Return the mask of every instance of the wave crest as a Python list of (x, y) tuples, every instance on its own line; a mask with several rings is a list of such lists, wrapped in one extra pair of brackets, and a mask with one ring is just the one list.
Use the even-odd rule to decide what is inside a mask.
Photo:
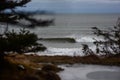
[(58, 42), (67, 42), (72, 43), (76, 43), (76, 40), (73, 38), (40, 38), (39, 40), (47, 41)]
[(67, 56), (82, 56), (83, 54), (81, 50), (83, 49), (79, 48), (55, 48), (49, 47), (46, 51), (42, 52), (38, 52), (37, 54), (39, 55), (43, 55), (52, 56), (59, 55), (64, 56), (62, 55)]

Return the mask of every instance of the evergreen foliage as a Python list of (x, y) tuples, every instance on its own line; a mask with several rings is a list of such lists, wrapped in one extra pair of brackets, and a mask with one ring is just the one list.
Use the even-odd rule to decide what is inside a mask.
[(32, 33), (30, 33), (30, 31), (23, 29), (22, 28), (19, 32), (15, 32), (14, 30), (6, 32), (4, 35), (0, 35), (0, 52), (10, 52), (11, 51), (21, 53), (33, 51), (37, 51), (42, 50), (44, 51), (46, 48), (41, 45), (43, 44), (38, 44), (37, 41), (38, 39), (36, 34)]
[[(37, 25), (42, 25), (40, 26), (45, 25), (43, 26), (47, 25), (51, 25), (49, 24), (52, 23), (52, 20), (45, 21), (41, 20), (40, 21), (35, 19), (31, 17), (30, 16), (27, 12), (27, 14), (23, 13), (20, 13), (16, 11), (16, 8), (19, 7), (23, 7), (32, 0), (0, 0), (0, 22), (3, 23), (7, 23), (7, 27), (6, 27), (5, 31), (1, 31), (4, 32), (0, 34), (0, 52), (3, 57), (2, 53), (4, 54), (5, 52), (9, 52), (11, 51), (21, 53), (33, 51), (37, 51), (41, 50), (43, 51), (47, 48), (45, 47), (41, 44), (40, 44), (37, 42), (38, 38), (36, 34), (30, 32), (30, 31), (23, 29), (22, 28), (19, 32), (13, 31), (15, 30), (9, 31), (8, 28), (8, 22), (9, 24), (20, 25), (28, 27), (33, 27)], [(20, 22), (20, 20), (24, 20), (29, 21), (29, 24), (25, 24)], [(9, 12), (6, 11), (8, 10)]]
[[(0, 22), (7, 23), (8, 24), (9, 23), (10, 24), (23, 26), (32, 28), (31, 27), (35, 28), (33, 27), (38, 26), (45, 26), (52, 25), (54, 23), (54, 19), (48, 20), (40, 20), (42, 19), (38, 20), (36, 19), (31, 16), (32, 15), (28, 13), (30, 12), (22, 11), (23, 12), (17, 11), (16, 12), (16, 8), (19, 7), (23, 7), (32, 0), (0, 0)], [(20, 20), (24, 20), (30, 23), (27, 24), (23, 23), (20, 23)], [(33, 13), (34, 15), (34, 12)]]
[[(94, 41), (94, 43), (96, 47), (96, 52), (94, 52), (94, 54), (98, 53), (96, 54), (101, 54), (106, 56), (110, 56), (115, 54), (116, 55), (120, 55), (120, 18), (118, 18), (118, 20), (116, 24), (113, 28), (105, 30), (102, 30), (96, 27), (92, 27), (93, 31), (96, 36), (101, 37), (99, 36), (103, 37), (103, 40), (98, 40)], [(85, 46), (84, 44), (83, 47), (83, 52), (85, 52), (86, 51), (86, 54), (90, 54), (88, 51), (89, 51), (89, 47), (88, 46), (86, 50)]]

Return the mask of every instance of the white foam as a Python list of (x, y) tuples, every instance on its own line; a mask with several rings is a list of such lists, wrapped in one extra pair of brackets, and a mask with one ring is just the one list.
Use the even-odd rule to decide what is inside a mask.
[[(61, 55), (68, 56), (83, 56), (84, 55), (82, 49), (82, 47), (76, 48), (59, 48), (51, 47), (47, 47), (47, 50), (43, 52), (38, 52), (35, 54), (41, 55), (54, 56), (58, 55), (56, 56), (63, 56)], [(92, 39), (96, 36), (86, 36), (82, 37), (74, 35), (70, 35), (72, 36), (66, 36), (67, 38), (70, 37), (68, 38), (73, 38), (77, 41), (75, 42), (93, 42), (96, 40)], [(96, 48), (95, 45), (89, 45), (89, 48), (93, 50), (94, 52)], [(94, 39), (98, 40), (102, 40), (102, 38), (95, 37), (97, 38)]]
[(82, 50), (81, 48), (53, 48), (51, 47), (47, 49), (47, 50), (43, 52), (39, 52), (36, 54), (40, 55), (44, 55), (53, 56), (57, 55), (62, 56), (62, 55), (66, 56), (64, 55), (69, 56), (82, 56), (83, 55)]
[(76, 39), (76, 42), (94, 42), (95, 40), (90, 36), (86, 36), (88, 37), (84, 37)]
[[(82, 50), (82, 47), (78, 48), (58, 48), (48, 47), (50, 48), (46, 48), (48, 49), (43, 52), (39, 52), (33, 53), (35, 52), (31, 53), (33, 52), (29, 53), (25, 53), (29, 55), (32, 54), (42, 55), (49, 56), (84, 56), (84, 54)], [(92, 49), (94, 52), (96, 47), (95, 46), (91, 46), (90, 49)]]
[(73, 38), (77, 41), (75, 42), (94, 42), (96, 40), (103, 40), (103, 38), (101, 37), (99, 37), (91, 35), (82, 36), (73, 34), (74, 35), (65, 36), (68, 38)]

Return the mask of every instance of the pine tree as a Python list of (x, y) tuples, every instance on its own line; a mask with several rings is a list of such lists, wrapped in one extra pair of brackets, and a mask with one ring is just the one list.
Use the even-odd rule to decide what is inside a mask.
[(104, 41), (99, 40), (98, 42), (97, 40), (93, 43), (96, 45), (96, 49), (97, 51), (95, 52), (100, 53), (102, 53), (106, 55), (107, 56), (109, 56), (115, 54), (120, 54), (120, 18), (119, 18), (116, 25), (112, 28), (108, 30), (106, 30), (104, 31), (99, 29), (95, 27), (93, 27), (94, 31), (94, 34), (98, 36), (102, 36), (104, 39)]
[[(30, 15), (28, 11), (28, 13), (24, 11), (20, 12), (21, 11), (16, 11), (16, 8), (19, 7), (23, 7), (32, 0), (0, 0), (0, 22), (7, 23), (7, 28), (8, 26), (8, 24), (12, 24), (17, 25), (28, 27), (35, 27), (36, 25), (41, 26), (47, 26), (52, 24), (53, 23), (53, 19), (49, 20), (40, 20), (42, 19), (38, 20), (37, 20), (31, 17), (31, 13)], [(21, 23), (20, 24), (20, 20), (24, 20), (23, 19), (29, 22), (29, 24)]]
[[(22, 31), (22, 28), (19, 32), (15, 32), (15, 30), (9, 31), (8, 28), (8, 24), (20, 25), (29, 27), (31, 26), (33, 27), (37, 25), (48, 25), (53, 22), (51, 21), (45, 21), (41, 20), (39, 21), (35, 19), (30, 17), (30, 15), (23, 12), (24, 13), (17, 12), (16, 9), (18, 7), (23, 7), (32, 0), (0, 0), (0, 22), (3, 23), (7, 23), (7, 26), (4, 32), (0, 34), (0, 53), (3, 53), (3, 56), (5, 52), (9, 52), (12, 51), (20, 53), (28, 52), (33, 51), (45, 50), (46, 48), (41, 44), (37, 43), (38, 38), (36, 34), (35, 33), (31, 33), (31, 32), (24, 29)], [(24, 20), (23, 19), (28, 21), (31, 23), (29, 24), (24, 25), (24, 23), (20, 23), (20, 20)]]
[[(111, 56), (115, 54), (116, 55), (120, 55), (120, 18), (118, 18), (118, 20), (115, 26), (113, 26), (113, 28), (105, 30), (102, 30), (96, 27), (92, 27), (93, 31), (93, 32), (96, 36), (104, 38), (102, 39), (104, 40), (98, 40), (94, 41), (94, 43), (96, 47), (96, 52), (93, 53), (96, 54), (101, 54), (107, 56)], [(83, 52), (85, 52), (84, 45), (83, 47)], [(86, 48), (89, 49), (89, 47)], [(85, 53), (88, 54), (88, 53), (89, 52)]]
[[(15, 8), (18, 7), (22, 7), (26, 4), (32, 0), (1, 0), (0, 3), (1, 7), (0, 5), (0, 22), (2, 22), (7, 23), (7, 27), (8, 27), (8, 23), (15, 24), (19, 23), (18, 19), (19, 20), (22, 19), (21, 15), (16, 13)], [(6, 11), (9, 10), (9, 12)]]

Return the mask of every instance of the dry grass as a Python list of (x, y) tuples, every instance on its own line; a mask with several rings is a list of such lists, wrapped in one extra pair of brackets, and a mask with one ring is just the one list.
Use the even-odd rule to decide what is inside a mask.
[[(3, 65), (4, 64), (0, 64), (0, 80), (49, 80), (50, 77), (51, 79), (52, 80), (60, 80), (59, 76), (55, 73), (58, 72), (62, 70), (62, 69), (57, 67), (56, 65), (50, 64), (39, 64), (35, 62), (31, 61), (32, 60), (28, 58), (28, 56), (21, 54), (23, 55), (17, 54), (10, 54), (6, 56), (5, 55), (5, 59), (6, 63)], [(23, 68), (18, 65), (21, 65), (25, 68)], [(40, 70), (37, 69), (40, 68)]]
[(29, 60), (26, 55), (22, 54), (21, 55), (19, 54), (10, 54), (6, 56), (5, 59), (9, 61), (11, 63), (18, 65), (22, 65), (26, 67), (33, 68), (31, 69), (37, 68), (41, 68), (43, 66), (41, 64), (35, 63)]
[(112, 56), (114, 57), (106, 57), (102, 58), (104, 57), (99, 57), (95, 55), (83, 56), (84, 57), (78, 56), (73, 56), (75, 57), (67, 56), (33, 56), (29, 55), (28, 58), (32, 61), (38, 63), (46, 63), (61, 64), (73, 64), (77, 63), (90, 64), (106, 65), (109, 65), (120, 66), (120, 55), (119, 57), (117, 56), (118, 57)]
[[(103, 57), (99, 57), (95, 55), (83, 56), (84, 57), (78, 56), (73, 56), (75, 57), (67, 56), (43, 56), (31, 55), (27, 55), (21, 54), (23, 55), (17, 54), (10, 54), (6, 56), (5, 59), (8, 62), (5, 65), (0, 65), (0, 76), (0, 80), (29, 80), (27, 79), (32, 80), (50, 80), (48, 79), (55, 80), (60, 80), (59, 76), (55, 73), (61, 71), (62, 69), (57, 67), (56, 65), (52, 65), (55, 64), (73, 64), (77, 63), (90, 64), (107, 65), (109, 65), (120, 66), (120, 56)], [(23, 65), (25, 69), (22, 70), (18, 65)], [(41, 70), (36, 70), (37, 68), (41, 68)], [(49, 63), (54, 63), (52, 64), (47, 64)], [(39, 64), (40, 63), (42, 64)], [(1, 67), (2, 66), (2, 69)]]

